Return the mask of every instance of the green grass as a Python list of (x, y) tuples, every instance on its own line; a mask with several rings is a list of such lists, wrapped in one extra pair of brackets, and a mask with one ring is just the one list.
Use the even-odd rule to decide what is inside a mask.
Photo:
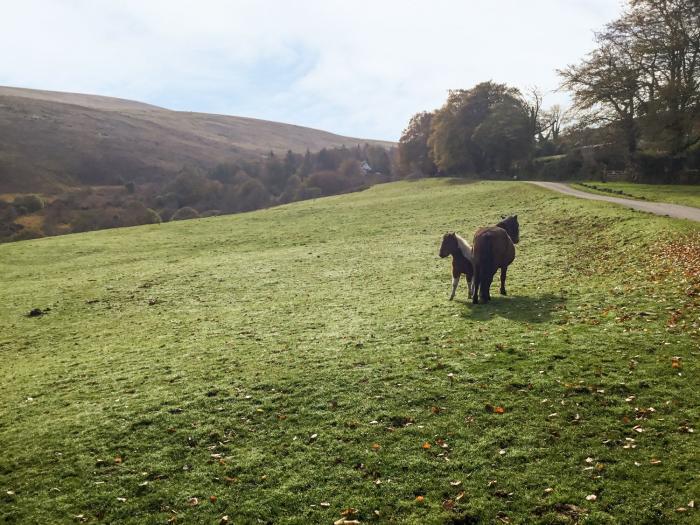
[[(650, 184), (641, 184), (625, 182), (609, 182), (605, 183), (597, 182), (590, 182), (589, 184), (601, 188), (612, 190), (622, 191), (623, 195), (612, 195), (621, 197), (643, 199), (650, 201), (671, 203), (689, 206), (700, 207), (700, 185), (672, 185)], [(595, 193), (611, 195), (609, 192), (591, 190), (591, 188), (575, 184), (574, 186), (578, 189)]]
[[(434, 181), (380, 185), (365, 192), (305, 202), (242, 215), (65, 236), (0, 246), (1, 295), (0, 520), (5, 523), (76, 523), (82, 519), (90, 523), (216, 523), (227, 514), (231, 523), (334, 523), (348, 507), (358, 511), (347, 518), (380, 523), (697, 523), (696, 510), (675, 512), (700, 496), (697, 434), (682, 432), (686, 425), (697, 428), (699, 391), (697, 309), (689, 309), (674, 329), (667, 326), (670, 312), (688, 301), (681, 276), (664, 270), (649, 252), (661, 241), (697, 232), (697, 226), (600, 203), (570, 198), (526, 184)], [(449, 303), (449, 262), (436, 257), (441, 234), (451, 228), (469, 237), (478, 225), (492, 224), (507, 211), (519, 213), (522, 240), (509, 275), (509, 295), (475, 307), (461, 299)], [(30, 318), (24, 315), (32, 308), (51, 308), (45, 316)], [(671, 368), (672, 356), (682, 357), (683, 369)]]

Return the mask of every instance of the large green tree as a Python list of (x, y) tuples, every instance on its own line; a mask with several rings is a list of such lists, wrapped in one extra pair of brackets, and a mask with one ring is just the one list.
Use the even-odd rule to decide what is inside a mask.
[(517, 89), (505, 85), (492, 82), (484, 82), (468, 90), (456, 90), (450, 91), (446, 102), (433, 116), (430, 136), (428, 142), (435, 162), (439, 169), (449, 173), (481, 173), (494, 169), (508, 169), (513, 161), (525, 157), (532, 144), (528, 111), (520, 93)]
[(647, 140), (675, 155), (682, 153), (700, 140), (698, 121), (700, 117), (700, 2), (696, 0), (630, 0), (621, 17), (607, 25), (603, 31), (596, 33), (596, 48), (579, 63), (559, 71), (565, 87), (573, 93), (575, 106), (597, 122), (614, 122), (623, 130), (629, 153), (635, 153), (641, 132), (646, 131)]
[(416, 114), (411, 118), (399, 141), (398, 149), (399, 157), (399, 163), (401, 170), (405, 173), (418, 172), (427, 175), (434, 175), (437, 171), (428, 142), (431, 131), (431, 126), (433, 114), (425, 111)]

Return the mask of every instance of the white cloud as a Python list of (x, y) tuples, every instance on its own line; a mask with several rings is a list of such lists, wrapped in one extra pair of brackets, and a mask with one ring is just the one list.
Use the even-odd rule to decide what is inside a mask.
[[(472, 0), (468, 1), (326, 0), (287, 1), (221, 0), (125, 0), (118, 2), (103, 0), (5, 0), (0, 45), (5, 51), (0, 62), (0, 83), (37, 88), (87, 92), (131, 98), (182, 109), (231, 113), (297, 123), (357, 136), (396, 139), (412, 113), (441, 105), (449, 88), (469, 87), (488, 78), (523, 88), (534, 85), (550, 91), (558, 85), (555, 69), (577, 60), (592, 47), (592, 32), (619, 13), (620, 4), (613, 0)], [(549, 102), (561, 102), (565, 94), (550, 95)]]

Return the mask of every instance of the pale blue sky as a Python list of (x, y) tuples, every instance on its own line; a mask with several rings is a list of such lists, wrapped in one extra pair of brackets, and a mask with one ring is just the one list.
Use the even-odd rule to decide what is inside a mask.
[(620, 13), (622, 3), (617, 0), (402, 0), (301, 0), (297, 1), (209, 0), (0, 0), (3, 24), (0, 33), (0, 85), (100, 94), (139, 100), (174, 109), (240, 115), (293, 123), (357, 137), (396, 140), (413, 113), (440, 106), (450, 88), (467, 88), (489, 78), (524, 89), (536, 85), (546, 92), (545, 104), (568, 102), (567, 94), (550, 92), (559, 84), (554, 70), (578, 59), (591, 49), (593, 32)]

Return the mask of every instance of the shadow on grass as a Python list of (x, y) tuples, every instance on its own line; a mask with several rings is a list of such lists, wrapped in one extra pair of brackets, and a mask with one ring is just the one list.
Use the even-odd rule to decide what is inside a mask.
[(542, 323), (551, 321), (554, 310), (561, 309), (567, 298), (550, 294), (546, 294), (539, 296), (501, 296), (493, 293), (490, 303), (473, 305), (471, 300), (458, 300), (467, 306), (467, 310), (462, 313), (462, 318), (479, 321), (485, 321), (495, 317), (501, 317), (515, 321), (531, 323)]

